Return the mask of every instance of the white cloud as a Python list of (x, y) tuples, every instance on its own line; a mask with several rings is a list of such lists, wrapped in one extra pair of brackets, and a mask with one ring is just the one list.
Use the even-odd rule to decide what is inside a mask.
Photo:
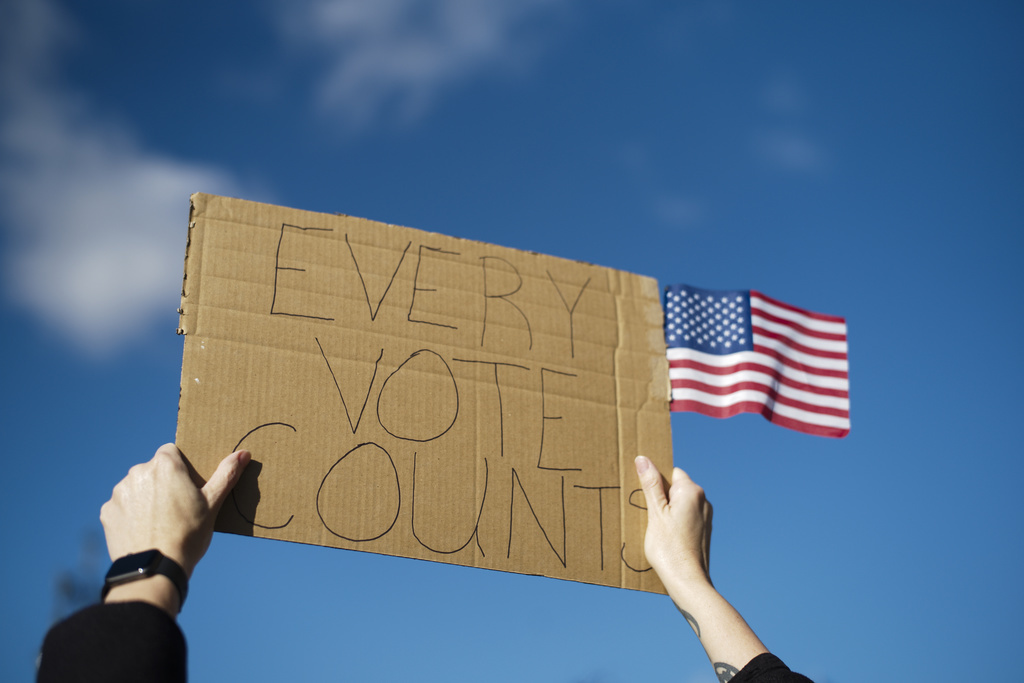
[(658, 220), (668, 225), (681, 228), (693, 227), (705, 221), (705, 210), (701, 203), (690, 197), (670, 195), (665, 195), (654, 199), (653, 210)]
[(520, 68), (532, 62), (543, 42), (544, 31), (573, 0), (282, 0), (281, 9), (286, 38), (295, 48), (314, 48), (326, 58), (327, 66), (319, 86), (319, 101), (326, 109), (340, 113), (351, 125), (364, 125), (387, 111), (394, 111), (398, 119), (411, 120), (425, 112), (443, 91), (488, 69)]
[(780, 73), (770, 78), (761, 90), (761, 102), (765, 109), (772, 113), (783, 115), (799, 115), (807, 110), (809, 104), (806, 94), (795, 77), (791, 74)]
[(97, 354), (109, 353), (136, 338), (163, 312), (173, 311), (178, 306), (186, 230), (189, 193), (200, 190), (231, 193), (237, 185), (228, 173), (213, 167), (177, 160), (142, 148), (126, 129), (96, 115), (84, 100), (60, 87), (54, 73), (57, 57), (75, 31), (68, 20), (48, 0), (20, 0), (6, 4), (0, 36), (3, 48), (0, 75), (5, 113), (0, 122), (0, 207), (7, 232), (3, 267), (6, 295), (82, 349)]
[(811, 101), (798, 79), (791, 73), (778, 73), (767, 80), (760, 93), (761, 108), (767, 116), (764, 128), (754, 136), (754, 152), (763, 162), (777, 169), (800, 172), (817, 172), (825, 169), (827, 156), (824, 149), (807, 130), (807, 119)]
[(636, 143), (628, 143), (616, 153), (620, 162), (641, 199), (645, 209), (660, 223), (673, 228), (694, 228), (706, 223), (708, 213), (706, 203), (691, 194), (681, 192), (677, 189), (665, 190), (666, 183), (660, 171), (656, 170), (652, 153), (647, 146)]
[(755, 141), (756, 151), (762, 159), (772, 166), (786, 170), (811, 172), (823, 169), (825, 162), (824, 150), (805, 133), (799, 130), (779, 128), (757, 134)]

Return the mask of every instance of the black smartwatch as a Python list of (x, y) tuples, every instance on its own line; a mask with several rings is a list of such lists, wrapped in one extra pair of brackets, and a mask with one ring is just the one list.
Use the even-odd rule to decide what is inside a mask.
[(183, 568), (174, 560), (165, 556), (156, 549), (124, 556), (114, 561), (105, 578), (105, 583), (101, 592), (101, 601), (105, 598), (110, 589), (116, 586), (156, 575), (166, 576), (176, 587), (180, 596), (180, 607), (184, 604), (188, 591), (188, 578)]

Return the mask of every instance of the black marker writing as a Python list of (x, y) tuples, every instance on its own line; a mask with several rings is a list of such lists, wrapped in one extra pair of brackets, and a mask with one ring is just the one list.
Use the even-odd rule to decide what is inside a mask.
[(547, 421), (552, 420), (562, 420), (562, 415), (548, 415), (546, 411), (545, 376), (545, 372), (559, 375), (567, 377), (576, 377), (575, 374), (558, 371), (542, 367), (540, 371), (541, 385), (541, 411), (542, 417), (540, 439), (540, 444), (538, 456), (537, 468), (542, 470), (565, 471), (582, 471), (582, 468), (557, 467), (553, 467), (541, 465), (544, 452), (545, 426)]
[(290, 267), (284, 267), (280, 266), (281, 253), (282, 244), (286, 233), (284, 229), (289, 228), (302, 231), (310, 231), (333, 232), (333, 230), (325, 228), (308, 228), (282, 223), (281, 231), (275, 257), (274, 285), (270, 310), (270, 315), (281, 315), (327, 321), (334, 321), (333, 317), (325, 317), (307, 314), (283, 311), (277, 310), (277, 298), (279, 282), (280, 271), (306, 272), (304, 268)]
[[(483, 292), (484, 306), (480, 345), (483, 346), (487, 328), (488, 308), (488, 300), (493, 299), (500, 299), (514, 308), (525, 322), (529, 340), (528, 348), (532, 350), (533, 340), (531, 327), (528, 318), (519, 306), (509, 298), (521, 289), (523, 281), (518, 269), (511, 263), (503, 258), (490, 256), (480, 256), (483, 272)], [(488, 283), (488, 260), (499, 261), (507, 265), (515, 276), (516, 280), (515, 286), (509, 291), (499, 294), (492, 293)]]
[(456, 256), (460, 255), (456, 252), (446, 251), (439, 248), (429, 247), (424, 245), (420, 245), (418, 251), (418, 256), (413, 283), (412, 295), (407, 316), (409, 322), (428, 324), (455, 330), (459, 328), (455, 326), (422, 319), (414, 319), (412, 316), (417, 292), (436, 292), (437, 288), (427, 288), (419, 286), (420, 269), (423, 262), (423, 250), (425, 249), (431, 252)]
[(571, 357), (574, 357), (574, 326), (573, 315), (581, 297), (584, 291), (590, 282), (590, 278), (587, 279), (581, 287), (571, 307), (570, 307), (558, 285), (549, 271), (547, 271), (550, 281), (558, 293), (559, 297), (569, 314), (569, 333)]
[(462, 545), (451, 550), (442, 550), (428, 545), (416, 532), (416, 487), (417, 465), (417, 455), (414, 451), (413, 458), (412, 510), (411, 515), (411, 528), (413, 536), (425, 548), (439, 554), (452, 554), (463, 550), (474, 539), (482, 557), (486, 556), (479, 539), (479, 529), (480, 519), (483, 513), (486, 498), (489, 473), (487, 459), (483, 458), (485, 469), (484, 489), (481, 498), (479, 510), (473, 530), (469, 537)]
[(515, 497), (515, 488), (517, 484), (528, 507), (549, 546), (556, 556), (563, 567), (566, 567), (566, 540), (564, 475), (561, 479), (562, 527), (563, 542), (561, 556), (557, 551), (535, 511), (524, 488), (516, 470), (512, 467), (512, 487), (510, 497), (509, 530), (509, 541), (507, 557), (511, 557), (512, 532), (514, 519)]
[[(294, 514), (290, 516), (283, 524), (275, 525), (266, 525), (257, 523), (242, 512), (241, 508), (236, 497), (236, 492), (240, 487), (236, 485), (230, 494), (235, 508), (239, 515), (247, 522), (253, 526), (269, 530), (285, 528), (294, 518)], [(286, 427), (294, 432), (297, 432), (296, 428), (289, 424), (281, 422), (272, 422), (257, 426), (244, 435), (234, 447), (233, 451), (238, 451), (245, 440), (258, 431), (265, 428), (281, 426)], [(258, 495), (258, 486), (253, 487)]]
[(502, 401), (501, 388), (498, 376), (498, 366), (512, 367), (525, 370), (530, 370), (527, 367), (509, 363), (490, 361), (459, 359), (461, 358), (453, 358), (452, 360), (458, 362), (488, 364), (494, 366), (494, 378), (498, 402), (499, 433), (500, 455), (504, 458), (504, 411)]
[(599, 487), (575, 485), (575, 488), (586, 490), (594, 490), (598, 492), (598, 523), (600, 534), (600, 539), (599, 543), (600, 551), (600, 562), (601, 570), (604, 571), (604, 546), (603, 523), (603, 491), (608, 490), (617, 490), (621, 487), (615, 486), (609, 486)]
[[(363, 542), (376, 540), (390, 532), (398, 518), (401, 506), (401, 492), (397, 470), (389, 452), (373, 442), (360, 444), (341, 457), (329, 470), (322, 481), (316, 497), (317, 512), (324, 527), (335, 536), (353, 542)], [(341, 515), (336, 512), (340, 509), (352, 510), (344, 494), (351, 491), (343, 486), (348, 479), (365, 481), (368, 472), (375, 476), (375, 483), (366, 487), (366, 491), (373, 490), (373, 505), (388, 504), (390, 498), (394, 497), (394, 514), (388, 523), (386, 515), (380, 523), (378, 516), (366, 515)], [(347, 476), (342, 468), (344, 463), (347, 468), (356, 469), (358, 474)], [(342, 527), (346, 523), (352, 523), (361, 527), (350, 530)], [(326, 487), (333, 476), (338, 482), (336, 486)], [(332, 520), (325, 519), (325, 508)], [(365, 493), (363, 499), (370, 498)]]
[[(428, 349), (420, 349), (409, 356), (384, 382), (381, 388), (377, 405), (378, 421), (383, 429), (393, 436), (407, 441), (424, 442), (435, 440), (448, 432), (457, 420), (459, 408), (458, 386), (449, 366), (439, 354)], [(419, 392), (405, 390), (401, 382), (396, 380), (389, 393), (389, 385), (408, 364), (418, 360), (420, 365), (439, 363), (445, 372), (438, 372), (436, 368), (422, 367), (424, 375), (446, 377), (451, 380), (450, 389), (453, 394), (453, 400), (447, 400), (439, 389), (422, 396)], [(422, 414), (418, 419), (419, 425), (415, 425), (416, 420), (398, 423), (393, 420), (407, 420), (409, 413), (408, 406), (429, 403), (436, 407), (449, 408), (451, 412), (451, 419), (447, 420), (443, 414), (437, 413), (428, 421)], [(410, 426), (425, 431), (413, 433)], [(382, 405), (389, 409), (382, 411)]]
[(370, 314), (371, 321), (375, 321), (376, 316), (384, 299), (391, 287), (400, 268), (406, 254), (411, 245), (411, 241), (406, 245), (388, 282), (375, 307), (371, 303), (366, 283), (347, 234), (346, 233), (345, 239), (362, 286)]
[(381, 349), (380, 354), (375, 362), (373, 374), (367, 388), (366, 395), (361, 409), (355, 423), (352, 422), (351, 415), (336, 376), (318, 338), (314, 338), (331, 375), (340, 398), (352, 433), (355, 434), (361, 421), (376, 375), (378, 365), (383, 356), (383, 348)]

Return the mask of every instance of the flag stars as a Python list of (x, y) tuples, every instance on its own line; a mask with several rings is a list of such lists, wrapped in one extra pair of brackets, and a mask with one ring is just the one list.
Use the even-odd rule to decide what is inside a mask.
[(745, 305), (746, 298), (742, 295), (687, 289), (672, 289), (665, 292), (665, 337), (670, 346), (685, 346), (711, 354), (724, 354), (749, 349), (745, 316), (749, 311)]

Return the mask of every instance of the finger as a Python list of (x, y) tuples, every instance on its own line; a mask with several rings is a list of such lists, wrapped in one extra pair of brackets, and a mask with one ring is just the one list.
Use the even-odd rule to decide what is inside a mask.
[(137, 465), (133, 467), (129, 474), (135, 473), (137, 479), (146, 479), (171, 481), (183, 475), (188, 475), (191, 468), (186, 462), (180, 451), (174, 443), (167, 443), (158, 448), (150, 462)]
[(180, 452), (176, 445), (173, 443), (165, 443), (157, 449), (152, 461), (156, 461), (160, 458), (169, 458), (178, 462), (183, 462)]
[(636, 469), (649, 511), (663, 508), (668, 504), (663, 477), (653, 462), (645, 456), (639, 455), (635, 460)]
[(672, 474), (672, 483), (692, 481), (688, 474), (680, 468), (674, 466)]
[(687, 483), (693, 484), (686, 473), (678, 467), (674, 467), (671, 476), (671, 485), (668, 490), (667, 497), (670, 504), (680, 499), (681, 492), (685, 490)]
[(233, 453), (224, 458), (208, 481), (201, 489), (211, 510), (216, 513), (219, 508), (239, 479), (246, 466), (251, 459), (251, 455), (248, 451), (242, 450)]

